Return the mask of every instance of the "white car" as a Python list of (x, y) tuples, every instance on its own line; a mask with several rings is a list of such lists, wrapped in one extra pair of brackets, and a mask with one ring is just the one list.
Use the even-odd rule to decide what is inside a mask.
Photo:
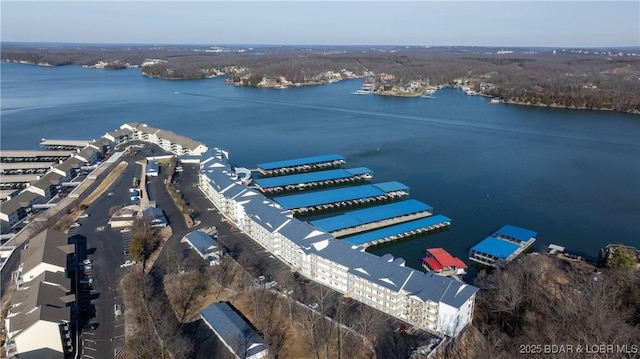
[(71, 223), (70, 228), (77, 228), (81, 226), (81, 224), (77, 222), (76, 222), (72, 224)]
[(89, 214), (84, 213), (80, 215), (79, 214), (78, 218), (88, 218), (89, 216)]
[(92, 260), (88, 258), (84, 260), (83, 263), (83, 264), (88, 265), (92, 264)]
[(114, 312), (115, 316), (119, 316), (122, 315), (122, 306), (119, 304), (114, 304)]
[(136, 264), (136, 261), (130, 260), (125, 261), (122, 265), (121, 263), (120, 267), (123, 268), (128, 267)]
[(120, 233), (124, 233), (122, 234), (130, 232), (133, 230), (130, 228), (125, 228), (121, 230)]

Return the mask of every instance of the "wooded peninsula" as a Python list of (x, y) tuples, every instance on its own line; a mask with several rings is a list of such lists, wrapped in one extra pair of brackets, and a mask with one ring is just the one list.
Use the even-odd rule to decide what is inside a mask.
[(229, 85), (282, 88), (330, 83), (351, 78), (361, 78), (371, 85), (371, 92), (379, 95), (402, 96), (422, 96), (439, 87), (459, 87), (468, 94), (488, 96), (496, 101), (525, 105), (616, 111), (640, 114), (640, 48), (502, 48), (478, 47), (370, 46), (279, 46), (125, 45), (102, 45), (1, 43), (2, 60), (7, 61), (48, 66), (74, 65), (115, 70), (133, 67), (139, 67), (143, 76), (174, 80), (185, 79), (201, 79), (226, 75)]

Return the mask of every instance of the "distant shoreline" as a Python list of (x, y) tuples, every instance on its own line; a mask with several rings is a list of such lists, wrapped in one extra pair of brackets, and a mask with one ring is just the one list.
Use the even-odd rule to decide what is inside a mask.
[[(95, 65), (91, 66), (68, 63), (56, 65), (44, 62), (37, 63), (23, 60), (22, 61), (16, 60), (3, 59), (0, 61), (11, 63), (47, 67), (56, 67), (69, 65), (92, 69), (105, 70), (111, 71), (136, 68), (141, 69), (140, 75), (145, 77), (171, 81), (190, 80), (203, 80), (221, 77), (229, 77), (228, 73), (214, 76), (190, 77), (186, 78), (170, 77), (148, 74), (144, 72), (144, 68), (139, 65), (134, 65), (126, 64), (126, 66), (115, 68)], [(633, 109), (623, 110), (616, 110), (609, 108), (588, 108), (585, 106), (573, 106), (554, 104), (534, 103), (522, 101), (516, 101), (512, 99), (500, 99), (490, 95), (479, 92), (472, 95), (475, 96), (482, 96), (491, 99), (498, 99), (498, 103), (523, 106), (576, 110), (599, 111), (605, 111), (626, 113), (636, 115), (640, 115), (640, 110)], [(299, 83), (288, 83), (283, 85), (274, 83), (270, 85), (254, 85), (235, 82), (227, 80), (226, 84), (235, 86), (244, 87), (275, 89), (286, 89), (294, 87), (298, 87), (324, 85), (328, 85), (338, 81), (361, 78), (364, 76), (359, 76), (345, 79), (335, 79), (323, 81), (310, 81)], [(423, 96), (422, 92), (403, 93), (386, 90), (388, 91), (376, 91), (372, 92), (373, 95), (403, 98), (418, 98)], [(437, 88), (457, 88), (449, 84), (439, 84)]]

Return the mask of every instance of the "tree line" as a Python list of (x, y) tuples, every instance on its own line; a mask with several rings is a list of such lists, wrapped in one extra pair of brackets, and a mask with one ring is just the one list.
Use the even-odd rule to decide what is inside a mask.
[[(67, 47), (31, 48), (27, 46), (2, 46), (2, 60), (57, 65), (71, 64), (92, 66), (101, 61), (107, 63), (106, 68), (118, 69), (131, 65), (143, 66), (142, 73), (147, 76), (171, 79), (198, 79), (221, 75), (228, 76), (231, 82), (255, 87), (263, 78), (277, 79), (281, 77), (293, 83), (315, 83), (321, 74), (328, 71), (337, 72), (345, 70), (359, 77), (369, 74), (388, 74), (384, 83), (398, 86), (413, 81), (424, 81), (434, 85), (450, 85), (455, 79), (462, 79), (466, 85), (481, 93), (515, 103), (550, 106), (592, 109), (603, 109), (640, 113), (640, 56), (605, 56), (601, 54), (545, 51), (526, 53), (497, 54), (486, 49), (455, 51), (446, 48), (421, 50), (413, 48), (390, 51), (366, 51), (360, 48), (340, 48), (340, 51), (306, 52), (301, 49), (273, 48), (252, 53), (234, 52), (205, 52), (183, 47)], [(151, 64), (148, 59), (163, 60)]]

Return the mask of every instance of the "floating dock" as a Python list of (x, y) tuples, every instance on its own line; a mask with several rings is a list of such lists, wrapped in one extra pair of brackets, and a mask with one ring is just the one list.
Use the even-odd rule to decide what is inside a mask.
[(373, 171), (363, 166), (358, 168), (344, 169), (337, 169), (296, 174), (284, 176), (280, 176), (257, 179), (253, 182), (261, 192), (271, 194), (286, 191), (313, 189), (318, 187), (351, 183), (370, 180), (373, 175)]
[(469, 259), (478, 263), (496, 268), (504, 267), (505, 265), (527, 249), (535, 242), (537, 233), (527, 229), (509, 225), (505, 225), (490, 236), (474, 246), (470, 249)]
[(2, 150), (0, 153), (0, 162), (5, 163), (30, 162), (56, 162), (67, 159), (77, 152), (70, 151), (43, 151), (21, 150)]
[(452, 255), (442, 248), (430, 248), (426, 250), (426, 255), (423, 259), (422, 266), (427, 272), (432, 271), (437, 274), (447, 276), (458, 275), (462, 275), (466, 274), (467, 265), (459, 258), (451, 256)]
[(76, 140), (54, 139), (43, 139), (40, 143), (40, 147), (45, 150), (80, 150), (90, 145), (94, 140)]
[(451, 225), (451, 219), (442, 215), (436, 215), (424, 218), (391, 226), (376, 230), (344, 238), (342, 240), (352, 244), (366, 248), (370, 246), (377, 245), (391, 241), (398, 240), (403, 238), (421, 234)]
[(331, 189), (287, 196), (274, 197), (273, 200), (280, 204), (284, 209), (291, 210), (295, 214), (313, 214), (313, 212), (321, 210), (329, 210), (341, 208), (345, 208), (356, 205), (371, 204), (381, 201), (399, 199), (408, 195), (408, 187), (401, 183), (394, 181), (375, 184), (363, 185), (350, 187)]
[(312, 225), (319, 227), (336, 237), (340, 237), (380, 228), (387, 226), (410, 221), (426, 217), (431, 216), (433, 208), (425, 203), (412, 199), (401, 201), (347, 212), (341, 215), (310, 221)]
[(273, 176), (293, 174), (293, 173), (308, 172), (339, 167), (346, 163), (345, 159), (343, 156), (336, 154), (329, 154), (331, 155), (326, 155), (271, 162), (259, 164), (257, 170), (264, 176)]
[(19, 175), (26, 174), (24, 175), (35, 174), (44, 174), (50, 170), (58, 162), (20, 162), (16, 163), (4, 163), (0, 164), (0, 174), (5, 175)]

